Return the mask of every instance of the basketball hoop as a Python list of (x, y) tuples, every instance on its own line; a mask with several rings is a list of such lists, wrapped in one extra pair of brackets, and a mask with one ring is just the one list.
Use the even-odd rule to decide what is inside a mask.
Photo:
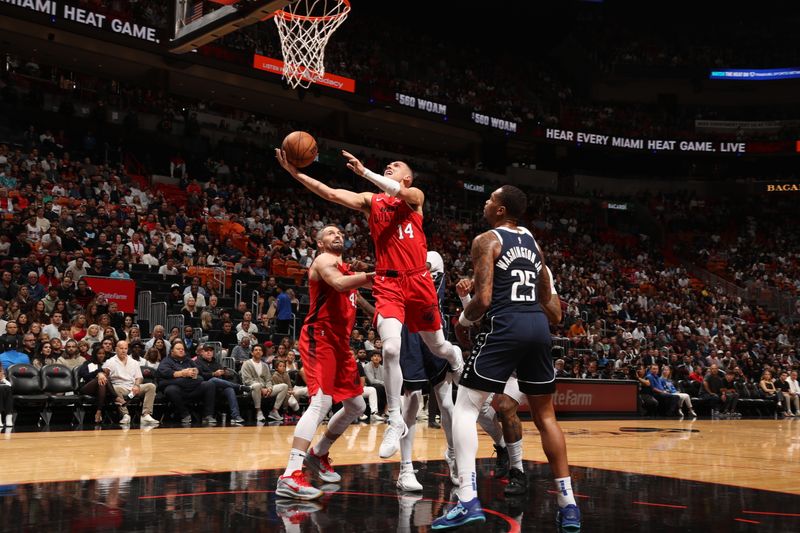
[(350, 11), (350, 0), (296, 0), (282, 10), (276, 11), (274, 17), (280, 36), (284, 64), (283, 74), (288, 84), (293, 88), (300, 87), (307, 88), (314, 82), (322, 78), (325, 74), (324, 53), (328, 40), (332, 34), (343, 23)]

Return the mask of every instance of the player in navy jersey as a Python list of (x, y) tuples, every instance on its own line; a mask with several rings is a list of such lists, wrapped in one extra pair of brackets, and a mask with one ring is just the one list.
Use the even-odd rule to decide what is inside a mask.
[[(503, 490), (507, 496), (520, 496), (526, 493), (528, 484), (522, 461), (523, 444), (522, 440), (523, 434), (521, 422), (517, 413), (519, 406), (528, 403), (527, 396), (521, 391), (515, 374), (508, 379), (502, 394), (491, 394), (481, 410), (478, 421), (482, 428), (492, 437), (497, 455), (497, 462), (494, 473), (494, 478), (509, 478)], [(549, 267), (545, 267), (552, 280), (552, 297), (547, 305), (541, 306), (551, 325), (560, 323), (562, 319), (562, 310), (555, 286), (555, 281)], [(461, 279), (456, 286), (457, 293), (463, 302), (468, 301), (467, 297), (474, 287), (471, 279)], [(468, 330), (459, 326), (455, 331), (463, 348), (471, 349), (472, 343)]]
[(482, 406), (490, 394), (503, 392), (509, 378), (515, 371), (520, 389), (527, 396), (534, 422), (541, 436), (542, 444), (555, 479), (558, 501), (557, 523), (562, 531), (580, 531), (580, 515), (572, 489), (564, 437), (555, 417), (552, 395), (555, 390), (555, 375), (551, 355), (551, 340), (548, 321), (542, 306), (548, 305), (552, 297), (552, 281), (545, 266), (544, 256), (532, 235), (527, 229), (518, 225), (527, 208), (527, 197), (520, 189), (506, 184), (492, 193), (485, 205), (484, 216), (493, 228), (475, 238), (472, 247), (474, 297), (466, 305), (459, 319), (461, 326), (469, 327), (485, 316), (484, 323), (488, 331), (483, 340), (467, 361), (460, 383), (453, 419), (453, 433), (459, 477), (457, 504), (432, 523), (432, 529), (446, 529), (486, 520), (477, 495), (476, 460), (478, 441), (475, 424)]

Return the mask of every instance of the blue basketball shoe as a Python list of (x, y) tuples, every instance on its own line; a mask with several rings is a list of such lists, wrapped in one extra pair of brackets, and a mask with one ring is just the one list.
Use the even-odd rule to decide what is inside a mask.
[(569, 533), (575, 533), (581, 531), (581, 516), (579, 508), (575, 504), (570, 504), (560, 508), (557, 514), (556, 521), (561, 531)]
[(468, 502), (462, 502), (458, 500), (455, 506), (450, 509), (442, 516), (433, 521), (431, 528), (435, 530), (450, 529), (477, 522), (485, 522), (485, 516), (478, 498), (477, 497)]

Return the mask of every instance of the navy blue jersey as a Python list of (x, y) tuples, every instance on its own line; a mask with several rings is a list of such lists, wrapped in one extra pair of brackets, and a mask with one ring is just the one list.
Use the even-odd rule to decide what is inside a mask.
[(543, 264), (536, 242), (530, 231), (523, 227), (515, 229), (504, 227), (498, 227), (492, 231), (500, 241), (502, 245), (501, 252), (493, 266), (494, 275), (491, 306), (487, 312), (487, 317), (510, 313), (542, 312), (537, 293), (536, 287)]

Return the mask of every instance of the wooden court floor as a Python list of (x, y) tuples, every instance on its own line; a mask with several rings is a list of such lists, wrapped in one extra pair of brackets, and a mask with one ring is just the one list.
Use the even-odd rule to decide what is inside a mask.
[[(800, 495), (800, 419), (778, 420), (637, 420), (565, 421), (561, 423), (566, 435), (571, 465), (729, 485)], [(107, 429), (80, 431), (1, 432), (0, 439), (4, 467), (0, 471), (0, 485), (24, 483), (271, 469), (284, 467), (295, 426), (246, 426), (206, 428)], [(352, 425), (330, 451), (334, 465), (399, 462), (399, 454), (387, 462), (379, 459), (377, 453), (385, 424)], [(445, 446), (444, 433), (419, 423), (413, 457), (415, 461), (440, 460)], [(535, 427), (529, 422), (524, 422), (524, 460), (545, 461)], [(491, 457), (493, 451), (490, 439), (480, 431), (479, 457)]]

